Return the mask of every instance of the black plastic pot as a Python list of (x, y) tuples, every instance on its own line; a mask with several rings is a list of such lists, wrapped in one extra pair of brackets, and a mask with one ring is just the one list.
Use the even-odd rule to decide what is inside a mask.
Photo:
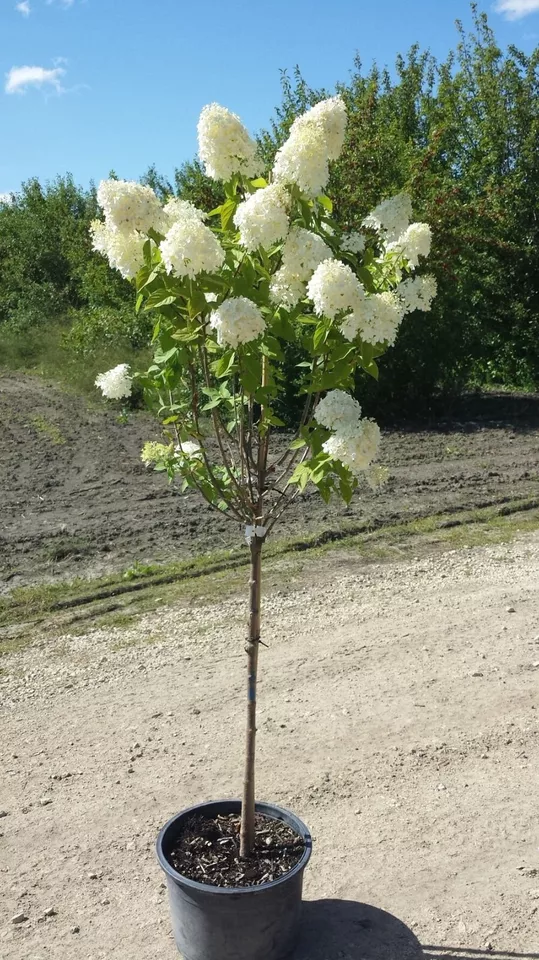
[(160, 832), (156, 847), (158, 860), (166, 875), (174, 934), (177, 947), (185, 960), (282, 960), (293, 951), (298, 937), (302, 895), (303, 873), (311, 855), (312, 839), (307, 827), (295, 815), (280, 807), (264, 803), (256, 803), (256, 812), (284, 822), (297, 832), (305, 842), (305, 851), (296, 866), (280, 879), (253, 887), (225, 888), (198, 883), (183, 876), (171, 866), (168, 857), (186, 819), (200, 812), (209, 818), (222, 814), (240, 813), (241, 801), (227, 800), (201, 804), (185, 810), (171, 819)]

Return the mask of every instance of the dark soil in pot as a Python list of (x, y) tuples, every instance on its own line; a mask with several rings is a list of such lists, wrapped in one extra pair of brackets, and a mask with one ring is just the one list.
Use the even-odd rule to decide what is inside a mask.
[(240, 815), (222, 814), (210, 818), (200, 814), (193, 814), (185, 823), (182, 831), (168, 855), (169, 863), (183, 876), (201, 883), (222, 887), (248, 887), (273, 881), (285, 875), (299, 862), (305, 849), (305, 842), (291, 827), (282, 821), (258, 813), (255, 817), (255, 843), (252, 854), (248, 859), (240, 859)]

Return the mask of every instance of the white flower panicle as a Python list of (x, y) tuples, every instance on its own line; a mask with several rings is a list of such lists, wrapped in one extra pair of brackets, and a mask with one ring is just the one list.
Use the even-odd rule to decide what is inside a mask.
[(306, 296), (306, 283), (312, 276), (314, 271), (324, 260), (333, 258), (333, 254), (331, 249), (320, 236), (301, 227), (293, 226), (290, 231), (282, 249), (282, 265), (273, 277), (270, 287), (270, 294), (273, 302), (290, 307), (294, 306), (299, 300)]
[(207, 219), (207, 214), (188, 201), (176, 198), (170, 198), (165, 205), (163, 212), (167, 228), (169, 228), (176, 222), (184, 222), (192, 220), (203, 222)]
[(240, 242), (250, 252), (254, 251), (261, 247), (267, 249), (279, 241), (285, 238), (289, 230), (289, 222), (287, 214), (287, 209), (289, 205), (289, 194), (281, 184), (273, 184), (257, 191), (239, 205), (234, 216), (234, 223), (240, 231)]
[(363, 341), (373, 344), (386, 342), (390, 345), (394, 344), (398, 330), (405, 313), (405, 309), (401, 300), (394, 291), (387, 291), (380, 294), (375, 294), (364, 299), (359, 310), (346, 317), (341, 326), (341, 331), (347, 340), (352, 341), (359, 335)]
[(287, 308), (292, 308), (302, 299), (306, 296), (306, 284), (293, 274), (289, 273), (285, 267), (281, 266), (275, 273), (272, 278), (270, 285), (270, 297), (273, 303), (277, 305), (281, 305)]
[(108, 399), (114, 400), (126, 398), (130, 396), (132, 391), (132, 378), (129, 373), (129, 365), (124, 363), (119, 365), (104, 373), (98, 375), (95, 381), (95, 385), (102, 391), (104, 397)]
[(258, 306), (248, 298), (241, 296), (234, 298), (230, 298), (224, 301), (211, 315), (210, 326), (216, 330), (218, 343), (222, 345), (226, 344), (234, 348), (243, 343), (255, 340), (265, 331), (265, 322), (262, 314)]
[(361, 408), (358, 402), (349, 394), (341, 390), (332, 390), (319, 403), (315, 410), (314, 416), (318, 423), (334, 432), (323, 444), (323, 450), (333, 458), (341, 462), (356, 476), (367, 470), (378, 455), (381, 437), (380, 430), (375, 421), (367, 418), (361, 420)]
[(260, 168), (260, 162), (257, 156), (257, 144), (251, 137), (238, 116), (219, 104), (213, 103), (203, 107), (198, 123), (198, 133), (199, 155), (204, 164), (207, 176), (215, 180), (228, 181), (236, 174), (247, 176), (256, 176)]
[(174, 272), (179, 276), (186, 276), (193, 278), (202, 272), (212, 273), (218, 271), (224, 263), (225, 253), (220, 243), (210, 228), (193, 216), (177, 221), (171, 226), (160, 246), (160, 250), (165, 268), (168, 273)]
[(336, 97), (322, 101), (294, 121), (290, 130), (289, 138), (277, 153), (273, 170), (274, 180), (298, 185), (301, 190), (311, 197), (315, 197), (323, 191), (329, 176), (329, 161), (338, 158), (342, 149), (346, 126), (346, 109), (343, 99)]
[(351, 231), (350, 233), (344, 234), (341, 240), (341, 251), (353, 254), (361, 253), (364, 251), (366, 243), (366, 239), (364, 235), (357, 231)]
[(430, 226), (425, 223), (412, 223), (397, 240), (387, 246), (386, 252), (395, 252), (407, 259), (410, 266), (414, 268), (418, 266), (419, 262), (419, 257), (427, 257), (430, 252), (432, 240), (432, 232)]
[(316, 233), (295, 225), (290, 231), (282, 250), (282, 264), (286, 269), (288, 273), (297, 276), (299, 280), (307, 282), (320, 264), (326, 260), (333, 259), (333, 252), (326, 242)]
[(345, 437), (354, 434), (359, 428), (361, 409), (360, 404), (350, 394), (338, 389), (328, 392), (324, 398), (319, 401), (314, 413), (314, 417), (320, 424), (328, 429), (336, 431)]
[(151, 228), (161, 231), (164, 221), (163, 209), (155, 193), (149, 186), (145, 186), (133, 181), (127, 181), (110, 179), (101, 181), (97, 193), (97, 200), (103, 210), (107, 224), (111, 227), (123, 232), (130, 232), (137, 230), (146, 235)]
[(309, 197), (315, 197), (323, 192), (329, 177), (329, 168), (327, 152), (324, 141), (320, 137), (316, 129), (307, 128), (298, 132), (289, 138), (276, 154), (273, 171), (273, 175), (276, 182), (295, 184)]
[(371, 465), (378, 455), (381, 437), (380, 430), (375, 421), (370, 419), (360, 420), (356, 432), (349, 434), (344, 434), (338, 431), (323, 444), (323, 450), (334, 459), (338, 460), (356, 476), (363, 474)]
[(318, 316), (325, 316), (333, 320), (338, 313), (347, 310), (358, 311), (365, 296), (364, 288), (355, 275), (350, 267), (341, 261), (328, 259), (322, 262), (317, 268), (309, 282), (307, 290), (309, 298), (313, 301), (315, 312)]
[(198, 459), (203, 454), (199, 443), (195, 441), (186, 440), (182, 442), (175, 447), (175, 452), (180, 462), (192, 459)]
[(143, 249), (146, 238), (136, 231), (127, 232), (118, 230), (112, 227), (106, 222), (96, 220), (92, 222), (90, 229), (93, 249), (108, 259), (110, 266), (119, 271), (124, 278), (133, 279), (144, 264), (144, 254)]
[(347, 121), (347, 113), (345, 103), (341, 97), (333, 97), (321, 101), (295, 120), (291, 129), (291, 135), (295, 131), (308, 128), (317, 129), (325, 142), (328, 160), (336, 160), (340, 156), (344, 143)]
[(396, 292), (403, 302), (404, 310), (407, 313), (416, 310), (421, 310), (426, 312), (431, 310), (432, 302), (436, 296), (437, 292), (437, 282), (434, 276), (430, 275), (425, 276), (410, 278), (404, 281), (397, 287)]
[(148, 465), (164, 460), (171, 455), (173, 449), (172, 444), (167, 445), (153, 441), (149, 441), (144, 444), (141, 453), (141, 460)]
[(377, 491), (387, 483), (389, 479), (389, 471), (387, 467), (376, 464), (371, 464), (365, 472), (365, 478), (372, 491)]
[(388, 243), (398, 239), (407, 228), (413, 215), (411, 199), (407, 193), (401, 193), (381, 202), (364, 220), (362, 225), (380, 231)]

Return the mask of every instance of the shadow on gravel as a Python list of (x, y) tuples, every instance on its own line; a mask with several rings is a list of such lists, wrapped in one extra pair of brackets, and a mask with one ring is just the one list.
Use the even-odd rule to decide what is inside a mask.
[(390, 914), (372, 906), (352, 901), (326, 899), (328, 900), (306, 901), (303, 906), (303, 933), (293, 960), (425, 960), (421, 945), (411, 930), (401, 921)]
[(421, 945), (412, 931), (401, 921), (391, 914), (369, 905), (353, 901), (327, 899), (304, 902), (302, 933), (298, 947), (292, 960), (488, 960), (539, 960), (539, 953), (526, 953), (483, 948)]
[(492, 960), (532, 960), (539, 957), (539, 953), (516, 953), (512, 950), (478, 950), (471, 947), (423, 947), (423, 956), (424, 960), (485, 960), (486, 957), (492, 957)]
[(493, 958), (493, 960), (532, 960), (539, 957), (539, 953), (525, 953), (509, 951), (499, 951), (495, 949), (479, 949), (463, 947), (442, 947), (424, 946), (424, 952), (423, 956), (424, 960), (485, 960), (485, 958)]

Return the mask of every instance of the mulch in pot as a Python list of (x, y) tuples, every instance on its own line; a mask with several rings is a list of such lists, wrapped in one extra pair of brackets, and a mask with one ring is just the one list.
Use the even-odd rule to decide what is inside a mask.
[(245, 887), (258, 885), (278, 879), (290, 871), (300, 860), (305, 848), (304, 840), (290, 827), (281, 821), (259, 814), (255, 818), (255, 843), (252, 855), (245, 859), (240, 859), (240, 816), (235, 814), (220, 815), (210, 818), (195, 813), (186, 822), (182, 832), (168, 856), (169, 863), (184, 877), (205, 884), (222, 887)]

